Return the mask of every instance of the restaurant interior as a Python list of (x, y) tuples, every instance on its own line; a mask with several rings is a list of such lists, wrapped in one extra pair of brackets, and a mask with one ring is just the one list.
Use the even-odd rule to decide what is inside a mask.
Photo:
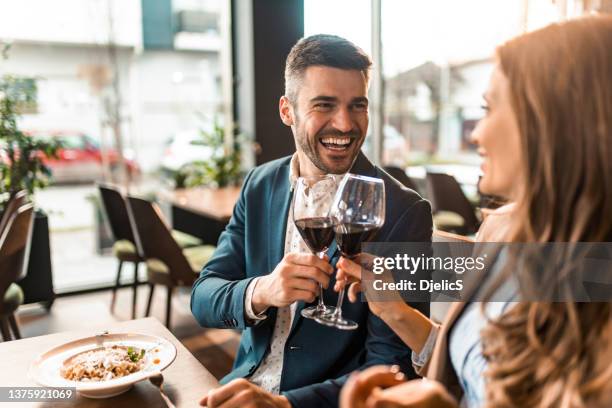
[[(496, 65), (496, 46), (554, 23), (612, 13), (611, 0), (432, 0), (427, 2), (382, 0), (5, 0), (0, 5), (0, 294), (5, 293), (0, 310), (1, 335), (0, 405), (21, 399), (35, 406), (51, 406), (65, 397), (64, 406), (195, 406), (208, 394), (207, 406), (219, 406), (209, 392), (245, 358), (243, 324), (228, 312), (220, 325), (210, 325), (194, 311), (196, 287), (205, 264), (236, 243), (219, 241), (236, 233), (239, 217), (253, 217), (253, 207), (275, 212), (274, 201), (247, 195), (243, 189), (254, 170), (296, 153), (296, 140), (279, 110), (279, 99), (286, 94), (286, 62), (290, 51), (301, 38), (327, 33), (350, 41), (371, 58), (365, 139), (360, 151), (381, 171), (430, 203), (434, 242), (474, 243), (481, 236), (483, 221), (508, 203), (494, 192), (480, 190), (483, 157), (472, 134), (486, 114), (483, 96)], [(133, 381), (102, 387), (86, 383), (61, 394), (12, 394), (21, 389), (63, 390), (67, 382), (54, 382), (54, 365), (67, 365), (70, 352), (100, 347), (104, 341), (140, 345), (127, 347), (127, 362), (134, 366), (155, 361), (159, 368), (153, 376), (136, 367)], [(431, 301), (424, 313), (436, 325), (444, 321), (451, 303)], [(350, 320), (339, 317), (328, 333), (360, 333), (363, 325), (351, 332)], [(291, 406), (329, 406), (311, 402), (286, 394)], [(363, 200), (385, 201), (373, 188)], [(224, 307), (221, 301), (206, 304), (214, 310)], [(344, 407), (379, 406), (341, 402)], [(325, 359), (325, 341), (321, 340), (320, 357)], [(281, 212), (271, 222), (283, 224)], [(228, 406), (283, 406), (251, 404)], [(569, 407), (591, 405), (548, 405)]]

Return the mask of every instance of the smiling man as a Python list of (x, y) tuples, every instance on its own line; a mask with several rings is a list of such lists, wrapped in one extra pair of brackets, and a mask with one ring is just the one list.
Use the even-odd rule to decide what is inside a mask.
[[(292, 73), (300, 70), (302, 61), (294, 62), (290, 55), (287, 70), (287, 94), (280, 99), (280, 114), (284, 123), (292, 127), (297, 148), (297, 158), (300, 164), (300, 174), (342, 174), (349, 170), (358, 154), (364, 141), (368, 125), (368, 101), (367, 96), (368, 70), (350, 70), (326, 66), (311, 66), (303, 70), (302, 76), (295, 77)], [(368, 60), (364, 59), (361, 63), (365, 65)], [(360, 66), (359, 61), (355, 61), (355, 66)]]
[[(427, 242), (431, 241), (432, 223), (430, 205), (415, 192), (404, 187), (370, 162), (361, 152), (368, 126), (368, 89), (371, 60), (362, 50), (343, 38), (329, 35), (317, 35), (300, 40), (292, 49), (287, 59), (285, 74), (285, 95), (280, 98), (279, 108), (281, 120), (292, 129), (296, 147), (296, 154), (256, 167), (247, 176), (231, 220), (220, 238), (216, 252), (204, 268), (193, 287), (191, 303), (192, 312), (202, 326), (242, 329), (242, 338), (233, 369), (221, 382), (225, 385), (205, 396), (201, 403), (210, 407), (337, 407), (339, 392), (349, 372), (377, 364), (397, 364), (408, 377), (412, 377), (411, 352), (382, 320), (370, 313), (367, 303), (344, 304), (343, 315), (359, 323), (358, 330), (344, 331), (320, 325), (300, 315), (300, 310), (316, 299), (319, 282), (326, 288), (324, 295), (326, 303), (335, 304), (338, 295), (333, 291), (333, 272), (336, 259), (322, 260), (311, 254), (293, 224), (290, 209), (293, 184), (298, 176), (355, 173), (384, 179), (387, 198), (385, 224), (374, 237), (374, 241), (406, 242)], [(427, 314), (428, 303), (412, 305)], [(334, 244), (327, 255), (333, 257)]]

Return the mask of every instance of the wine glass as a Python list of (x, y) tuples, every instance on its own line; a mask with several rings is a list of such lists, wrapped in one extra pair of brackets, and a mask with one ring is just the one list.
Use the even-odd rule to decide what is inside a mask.
[[(334, 237), (333, 223), (329, 215), (329, 211), (337, 189), (336, 179), (330, 175), (298, 177), (293, 196), (293, 218), (296, 228), (311, 251), (320, 258), (324, 257), (326, 251), (333, 241)], [(319, 283), (319, 293), (317, 305), (302, 309), (301, 313), (303, 317), (312, 319), (320, 315), (333, 312), (334, 307), (325, 306), (323, 296), (323, 287)]]
[[(385, 192), (384, 183), (381, 179), (347, 173), (341, 182), (335, 197), (330, 212), (334, 225), (334, 230), (337, 244), (342, 256), (351, 259), (355, 259), (361, 251), (361, 243), (371, 240), (384, 223), (385, 219)], [(358, 326), (357, 322), (342, 317), (342, 305), (345, 293), (344, 285), (338, 296), (337, 304), (334, 312), (329, 314), (317, 316), (315, 320), (322, 324), (344, 330), (355, 330)]]

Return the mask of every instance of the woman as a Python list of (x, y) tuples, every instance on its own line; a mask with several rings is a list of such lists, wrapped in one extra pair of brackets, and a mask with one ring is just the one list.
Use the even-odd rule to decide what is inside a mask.
[[(596, 16), (555, 24), (512, 40), (497, 49), (497, 64), (485, 96), (487, 113), (472, 134), (483, 160), (480, 189), (483, 193), (501, 196), (514, 203), (504, 240), (514, 242), (596, 242), (612, 240), (612, 16)], [(370, 302), (370, 308), (393, 329), (412, 350), (415, 367), (430, 379), (404, 383), (393, 368), (374, 367), (350, 378), (341, 394), (341, 405), (345, 407), (375, 406), (388, 407), (457, 406), (459, 397), (467, 406), (524, 407), (553, 407), (612, 406), (612, 313), (610, 303), (565, 303), (525, 302), (514, 304), (453, 304), (441, 328), (402, 302)], [(338, 261), (339, 281), (344, 277), (360, 280), (360, 266), (346, 259)], [(354, 282), (349, 290), (349, 299), (355, 302), (359, 284)], [(461, 392), (453, 390), (448, 372), (455, 374)], [(482, 308), (490, 312), (484, 317)]]

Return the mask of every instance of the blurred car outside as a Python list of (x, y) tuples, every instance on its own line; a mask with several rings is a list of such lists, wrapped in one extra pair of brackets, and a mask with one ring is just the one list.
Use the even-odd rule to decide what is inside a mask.
[[(53, 139), (60, 142), (61, 146), (58, 151), (57, 158), (45, 158), (44, 162), (52, 170), (52, 183), (82, 183), (100, 181), (104, 179), (103, 154), (99, 142), (84, 132), (76, 131), (45, 131), (32, 130), (23, 132), (32, 137), (46, 139)], [(106, 148), (104, 152), (113, 178), (119, 178), (120, 166), (120, 159), (117, 150), (112, 148)], [(136, 178), (140, 172), (139, 166), (133, 159), (133, 152), (127, 148), (124, 152), (124, 158), (130, 180)]]

